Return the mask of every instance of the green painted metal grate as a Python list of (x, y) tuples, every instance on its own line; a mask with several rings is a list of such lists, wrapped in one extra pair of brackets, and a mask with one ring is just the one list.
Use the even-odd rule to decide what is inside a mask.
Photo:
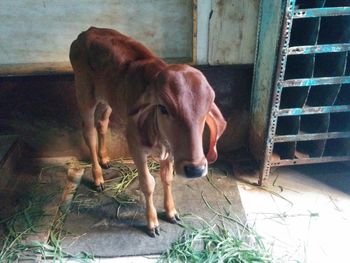
[(288, 1), (261, 1), (256, 60), (252, 96), (252, 118), (250, 140), (250, 147), (256, 158), (261, 161), (262, 165), (259, 183), (263, 183), (269, 175), (271, 167), (278, 166), (350, 160), (350, 0), (290, 0)]

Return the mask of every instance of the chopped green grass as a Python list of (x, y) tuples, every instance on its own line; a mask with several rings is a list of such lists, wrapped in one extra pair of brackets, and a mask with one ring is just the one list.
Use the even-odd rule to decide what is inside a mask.
[(27, 251), (21, 243), (28, 235), (35, 232), (41, 219), (45, 216), (44, 207), (45, 203), (53, 199), (54, 194), (48, 194), (44, 196), (37, 196), (33, 193), (38, 189), (33, 189), (29, 191), (30, 197), (26, 199), (23, 203), (18, 206), (14, 214), (12, 216), (0, 219), (0, 224), (6, 235), (0, 251), (0, 262), (14, 262), (22, 256), (26, 256)]
[(93, 260), (93, 256), (83, 253), (72, 255), (62, 250), (60, 238), (64, 219), (67, 211), (64, 213), (60, 213), (54, 222), (47, 242), (31, 241), (33, 236), (37, 233), (41, 225), (42, 220), (46, 216), (44, 208), (46, 204), (50, 202), (54, 198), (57, 193), (56, 192), (46, 193), (43, 185), (39, 185), (39, 186), (28, 189), (26, 197), (20, 204), (13, 215), (6, 218), (1, 218), (0, 221), (1, 228), (4, 229), (5, 238), (0, 245), (0, 262), (17, 262), (20, 260), (30, 260), (36, 262), (42, 259), (49, 259), (55, 262), (61, 262), (66, 258), (71, 258), (83, 262), (87, 262)]
[[(228, 197), (227, 197), (226, 193), (221, 190), (214, 182), (212, 178), (213, 176), (213, 171), (215, 170), (214, 168), (210, 168), (209, 171), (208, 175), (206, 177), (208, 181), (212, 186), (212, 187), (216, 189), (216, 191), (217, 191), (223, 195), (226, 200), (230, 205), (232, 204)], [(225, 176), (228, 176), (227, 172), (225, 171), (223, 171)], [(219, 171), (221, 171), (220, 169)]]
[(69, 212), (69, 208), (64, 210), (60, 210), (53, 223), (50, 233), (49, 240), (45, 245), (45, 249), (41, 251), (44, 258), (51, 258), (55, 262), (56, 260), (60, 262), (64, 259), (70, 258), (74, 260), (84, 262), (92, 262), (94, 259), (93, 255), (88, 254), (84, 252), (75, 255), (68, 253), (64, 251), (61, 245), (62, 239), (62, 234), (64, 223), (66, 217)]
[[(77, 255), (73, 255), (63, 250), (61, 244), (62, 239), (61, 235), (65, 217), (69, 210), (60, 211), (53, 224), (50, 233), (49, 240), (45, 243), (36, 241), (26, 242), (26, 238), (30, 235), (36, 232), (41, 220), (45, 216), (44, 207), (57, 193), (44, 194), (43, 189), (30, 189), (28, 197), (11, 217), (0, 219), (0, 223), (6, 231), (6, 237), (2, 244), (0, 252), (0, 262), (14, 262), (25, 259), (36, 261), (41, 259), (61, 262), (68, 258), (73, 258), (78, 261), (85, 262), (91, 261), (94, 259), (92, 255), (81, 253)], [(129, 166), (126, 160), (120, 160), (113, 161), (111, 169), (115, 169), (120, 173), (119, 177), (110, 181), (107, 185), (104, 194), (111, 195), (118, 203), (126, 205), (135, 201), (124, 193), (127, 188), (137, 177), (137, 170)], [(85, 207), (89, 207), (99, 205), (94, 196), (87, 199), (76, 196), (74, 201)], [(72, 168), (87, 168), (92, 166), (90, 164), (73, 161), (67, 164)], [(155, 172), (160, 168), (158, 163), (153, 161), (149, 162), (150, 172)], [(45, 170), (58, 167), (56, 166), (51, 166), (41, 169), (40, 177)], [(98, 193), (91, 191), (93, 195), (98, 195)]]
[(270, 252), (265, 246), (260, 236), (247, 227), (240, 227), (234, 232), (229, 231), (226, 227), (227, 220), (223, 221), (221, 225), (208, 222), (203, 219), (197, 217), (198, 220), (202, 222), (202, 226), (198, 226), (194, 227), (189, 225), (183, 224), (184, 232), (180, 238), (172, 244), (170, 248), (162, 255), (160, 262), (200, 262), (209, 263), (213, 262), (234, 263), (250, 263), (254, 262), (258, 263), (268, 263), (273, 262)]
[[(213, 221), (209, 222), (195, 215), (191, 215), (183, 216), (183, 221), (180, 225), (184, 228), (184, 232), (180, 238), (172, 244), (170, 248), (160, 257), (160, 262), (200, 262), (209, 263), (214, 262), (231, 263), (270, 263), (274, 262), (271, 253), (270, 248), (266, 248), (262, 238), (250, 227), (242, 223), (240, 219), (230, 215), (224, 208), (224, 212), (217, 211), (212, 206), (205, 198), (202, 192), (202, 198), (208, 208), (214, 215)], [(192, 220), (192, 225), (183, 223), (188, 217)], [(230, 232), (227, 227), (229, 225), (232, 227)], [(193, 227), (193, 219), (197, 221)], [(214, 221), (222, 223), (214, 223)]]
[[(133, 197), (126, 194), (125, 191), (136, 178), (138, 175), (137, 169), (135, 167), (131, 167), (132, 159), (117, 159), (111, 161), (111, 165), (110, 170), (116, 170), (119, 174), (119, 176), (106, 182), (105, 187), (103, 194), (110, 197), (120, 205), (127, 205), (137, 202)], [(75, 196), (73, 203), (77, 208), (79, 212), (80, 211), (91, 209), (95, 208), (101, 205), (103, 200), (99, 197), (101, 194), (95, 191), (91, 191), (87, 194), (79, 194)], [(148, 163), (148, 165), (150, 172), (155, 172), (159, 170), (161, 166), (156, 162), (151, 159)], [(91, 167), (91, 165), (87, 163), (79, 162), (73, 162), (69, 164), (76, 168), (84, 168)]]

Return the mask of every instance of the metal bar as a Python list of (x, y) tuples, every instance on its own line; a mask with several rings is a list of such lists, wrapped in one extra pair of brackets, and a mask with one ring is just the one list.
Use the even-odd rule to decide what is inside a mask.
[[(295, 0), (285, 1), (280, 0), (281, 6), (285, 5), (285, 12), (284, 16), (280, 34), (281, 38), (280, 43), (278, 54), (278, 58), (275, 65), (276, 69), (275, 75), (273, 76), (274, 80), (273, 91), (273, 97), (271, 103), (272, 108), (270, 114), (270, 118), (268, 126), (268, 131), (266, 137), (266, 148), (264, 154), (262, 167), (260, 171), (258, 184), (261, 185), (265, 182), (269, 175), (270, 171), (270, 166), (271, 158), (273, 151), (273, 141), (272, 139), (275, 135), (276, 130), (277, 126), (277, 117), (275, 113), (279, 109), (280, 99), (283, 87), (279, 83), (283, 82), (285, 70), (286, 69), (287, 53), (293, 21), (293, 13), (295, 6)], [(261, 1), (262, 4), (265, 1)], [(284, 12), (282, 9), (281, 12)]]
[(302, 46), (298, 46), (290, 47), (287, 54), (290, 55), (310, 54), (323, 53), (341, 52), (345, 52), (350, 51), (350, 45), (349, 43), (345, 43), (343, 44), (338, 44), (320, 45)]
[(313, 107), (295, 108), (285, 109), (281, 109), (277, 111), (278, 116), (296, 116), (300, 115), (317, 114), (329, 113), (344, 112), (350, 111), (350, 105), (338, 105), (336, 106), (329, 106)]
[(334, 162), (342, 161), (346, 161), (350, 160), (350, 155), (348, 156), (322, 157), (313, 158), (297, 159), (288, 159), (284, 160), (276, 161), (270, 163), (271, 167), (283, 166), (294, 165), (308, 164), (315, 163)]
[(298, 9), (294, 10), (293, 15), (293, 19), (304, 18), (320, 17), (329, 16), (339, 16), (350, 15), (350, 7), (330, 7), (328, 8), (318, 8), (302, 9)]
[(338, 132), (318, 133), (307, 134), (289, 135), (285, 135), (275, 136), (273, 139), (275, 143), (282, 142), (304, 141), (315, 140), (335, 139), (336, 138), (346, 138), (350, 137), (350, 131), (348, 132)]
[[(324, 114), (329, 117), (330, 113), (337, 112), (350, 112), (350, 105), (323, 106), (317, 107), (310, 107), (304, 106), (299, 108), (285, 109), (280, 109), (281, 94), (284, 87), (310, 87), (324, 85), (338, 85), (350, 83), (350, 76), (339, 75), (334, 77), (321, 77), (315, 78), (310, 74), (310, 78), (292, 79), (285, 80), (286, 59), (288, 55), (311, 54), (314, 58), (317, 53), (350, 52), (350, 43), (299, 46), (289, 47), (289, 43), (291, 28), (294, 19), (311, 18), (316, 17), (320, 21), (321, 17), (334, 16), (350, 16), (350, 7), (315, 8), (307, 9), (299, 9), (295, 8), (295, 4), (296, 0), (286, 1), (286, 11), (283, 26), (281, 30), (281, 41), (278, 60), (276, 66), (275, 85), (273, 88), (273, 93), (271, 114), (266, 143), (266, 148), (263, 165), (260, 173), (259, 184), (261, 184), (267, 179), (271, 167), (277, 166), (342, 161), (346, 161), (350, 160), (350, 155), (348, 152), (341, 156), (331, 156), (319, 157), (323, 155), (324, 149), (322, 149), (322, 154), (317, 148), (317, 154), (313, 155), (318, 157), (304, 158), (298, 159), (293, 156), (287, 155), (290, 159), (275, 159), (273, 152), (274, 143), (288, 142), (288, 145), (300, 141), (320, 142), (324, 146), (328, 139), (345, 138), (350, 138), (350, 131), (343, 132), (339, 132), (286, 135), (280, 135), (276, 136), (276, 128), (278, 124), (277, 118), (280, 116), (299, 116), (313, 114)], [(321, 30), (318, 24), (317, 33)], [(329, 122), (325, 130), (328, 130)], [(316, 41), (310, 43), (317, 43), (317, 38)]]
[(340, 77), (328, 77), (300, 79), (291, 79), (282, 81), (281, 86), (286, 87), (311, 86), (322, 85), (350, 84), (350, 76), (344, 76)]

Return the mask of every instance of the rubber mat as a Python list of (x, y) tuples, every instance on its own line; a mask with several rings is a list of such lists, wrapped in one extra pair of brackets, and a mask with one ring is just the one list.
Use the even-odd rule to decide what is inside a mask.
[[(113, 197), (109, 195), (110, 191), (99, 193), (91, 190), (92, 180), (91, 169), (86, 169), (72, 205), (72, 210), (66, 219), (64, 228), (66, 235), (63, 240), (63, 246), (65, 251), (72, 253), (86, 252), (98, 257), (112, 257), (141, 255), (160, 254), (167, 250), (174, 241), (183, 233), (184, 229), (178, 225), (169, 223), (164, 220), (163, 197), (162, 185), (158, 174), (154, 174), (156, 181), (156, 188), (154, 196), (154, 202), (157, 209), (161, 231), (159, 236), (152, 238), (145, 233), (146, 224), (144, 199), (142, 193), (138, 188), (138, 182), (137, 178), (128, 188), (126, 194), (134, 199), (135, 203), (120, 205)], [(236, 182), (232, 174), (213, 168), (207, 177), (196, 179), (191, 179), (175, 176), (173, 186), (174, 199), (179, 214), (183, 216), (183, 223), (196, 224), (196, 220), (188, 219), (187, 214), (196, 215), (210, 222), (215, 217), (214, 210), (236, 216), (244, 222), (244, 212)], [(118, 176), (117, 171), (109, 170), (105, 173), (105, 177), (112, 178)], [(107, 186), (114, 180), (106, 181)]]

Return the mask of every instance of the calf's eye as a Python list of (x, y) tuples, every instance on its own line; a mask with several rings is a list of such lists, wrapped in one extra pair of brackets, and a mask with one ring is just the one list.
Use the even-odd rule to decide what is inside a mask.
[(165, 115), (169, 115), (169, 114), (165, 106), (161, 105), (158, 105), (158, 108), (161, 114)]

